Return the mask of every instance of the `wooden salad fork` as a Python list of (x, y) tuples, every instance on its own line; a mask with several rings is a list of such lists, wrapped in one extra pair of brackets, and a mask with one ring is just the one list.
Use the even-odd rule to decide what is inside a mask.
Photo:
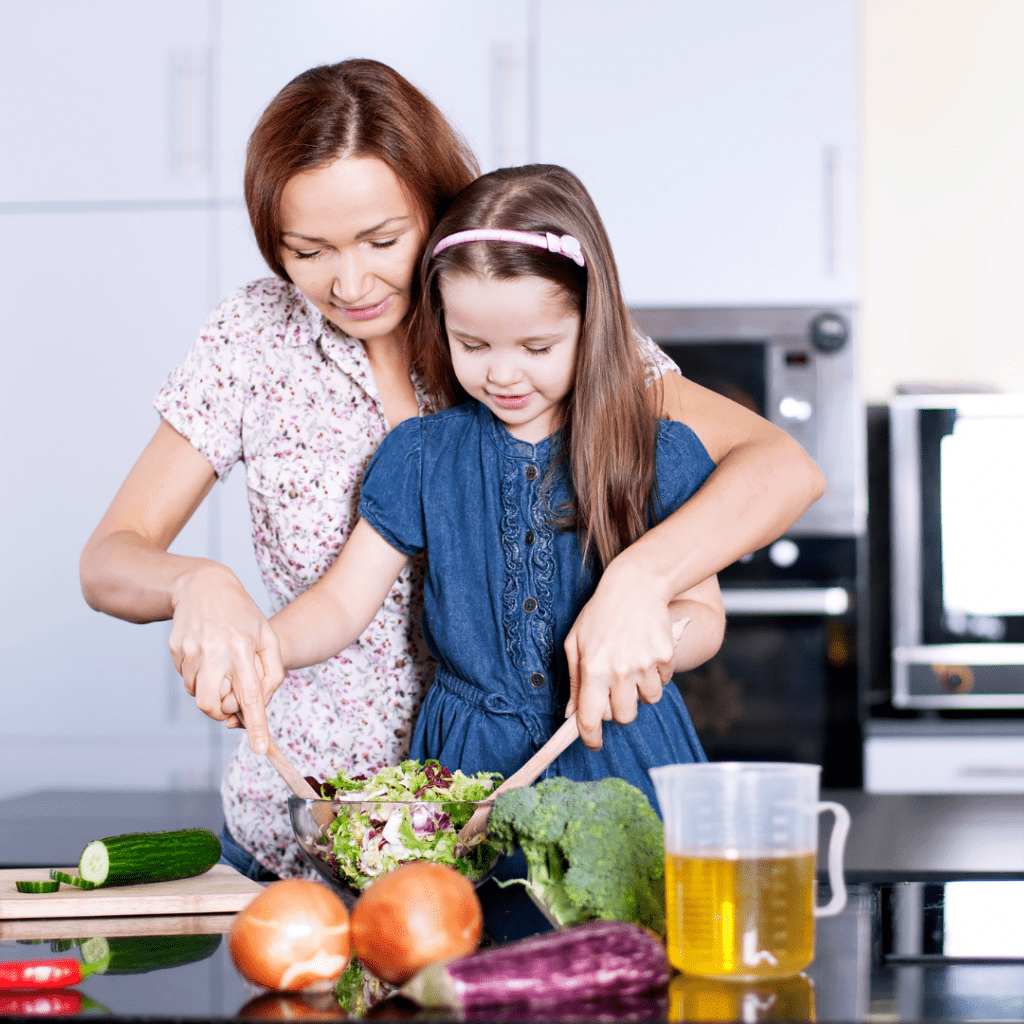
[(578, 738), (579, 730), (576, 713), (573, 713), (550, 738), (525, 764), (506, 780), (477, 808), (458, 834), (455, 849), (456, 856), (463, 856), (473, 844), (471, 840), (485, 831), (494, 798), (503, 792), (532, 784), (552, 762)]

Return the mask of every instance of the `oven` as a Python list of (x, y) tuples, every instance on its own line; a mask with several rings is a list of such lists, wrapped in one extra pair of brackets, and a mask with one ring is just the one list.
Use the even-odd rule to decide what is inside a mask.
[(860, 787), (862, 775), (861, 671), (864, 643), (862, 608), (866, 607), (866, 485), (864, 411), (858, 383), (856, 321), (851, 307), (748, 307), (721, 309), (634, 309), (637, 326), (659, 343), (687, 377), (742, 404), (786, 430), (813, 456), (827, 477), (826, 492), (780, 540), (741, 559), (718, 574), (728, 619), (722, 649), (705, 665), (675, 677), (710, 760), (761, 760), (807, 762), (823, 765), (823, 787)]
[(1024, 532), (1021, 527), (1024, 502), (1024, 395), (1001, 394), (897, 395), (889, 404), (892, 547), (892, 705), (908, 709), (1024, 709)]

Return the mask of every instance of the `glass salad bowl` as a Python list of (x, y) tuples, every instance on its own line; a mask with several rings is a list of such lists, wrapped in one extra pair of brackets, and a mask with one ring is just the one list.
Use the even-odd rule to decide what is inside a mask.
[(489, 878), (503, 855), (501, 847), (484, 840), (457, 859), (454, 852), (456, 835), (475, 810), (489, 801), (412, 800), (349, 798), (342, 795), (331, 799), (305, 799), (291, 795), (288, 801), (291, 824), (304, 858), (350, 907), (363, 889), (376, 877), (406, 861), (430, 860), (454, 866), (478, 886)]

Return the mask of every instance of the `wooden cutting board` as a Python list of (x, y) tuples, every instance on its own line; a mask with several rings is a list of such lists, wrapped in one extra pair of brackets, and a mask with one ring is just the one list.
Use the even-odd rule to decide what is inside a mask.
[[(49, 879), (50, 868), (0, 869), (0, 919), (70, 918), (225, 913), (233, 913), (245, 907), (265, 887), (245, 877), (228, 865), (218, 864), (202, 875), (172, 881), (86, 890), (62, 883), (55, 893), (25, 894), (17, 892), (15, 881)], [(58, 869), (73, 875), (78, 873), (76, 866)]]

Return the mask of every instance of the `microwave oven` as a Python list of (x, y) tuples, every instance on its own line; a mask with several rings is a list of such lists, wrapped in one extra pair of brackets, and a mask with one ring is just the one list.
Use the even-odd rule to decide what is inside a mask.
[(854, 308), (847, 306), (815, 307), (648, 308), (631, 310), (638, 328), (655, 340), (677, 362), (684, 376), (741, 403), (789, 433), (816, 460), (827, 481), (825, 493), (789, 531), (789, 535), (826, 536), (860, 536), (866, 529), (866, 445), (863, 404), (859, 388), (858, 343)]
[(1024, 709), (1024, 416), (1024, 394), (969, 393), (952, 395), (897, 395), (888, 402), (891, 520), (892, 706), (905, 709)]

